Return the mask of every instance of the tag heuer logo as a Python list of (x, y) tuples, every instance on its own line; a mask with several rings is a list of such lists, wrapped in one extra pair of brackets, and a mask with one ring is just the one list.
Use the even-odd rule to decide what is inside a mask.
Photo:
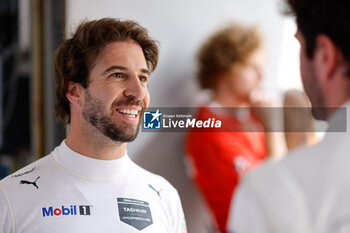
[(161, 119), (162, 113), (159, 112), (159, 108), (156, 112), (149, 111), (145, 111), (143, 117), (143, 128), (146, 129), (160, 129), (161, 127)]
[(151, 211), (149, 205), (149, 203), (144, 201), (134, 199), (126, 198), (117, 198), (117, 202), (119, 213), (119, 220), (135, 228), (140, 231), (149, 226), (153, 224), (152, 216)]

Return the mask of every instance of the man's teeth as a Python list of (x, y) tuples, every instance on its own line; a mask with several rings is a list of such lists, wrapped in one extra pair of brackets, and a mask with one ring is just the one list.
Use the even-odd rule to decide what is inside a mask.
[(132, 115), (137, 115), (138, 113), (138, 111), (137, 110), (127, 109), (118, 109), (118, 112), (125, 114)]

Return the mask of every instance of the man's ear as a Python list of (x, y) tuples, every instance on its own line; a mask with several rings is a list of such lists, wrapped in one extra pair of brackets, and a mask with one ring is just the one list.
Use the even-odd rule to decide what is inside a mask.
[(328, 36), (321, 34), (316, 37), (315, 42), (315, 46), (314, 57), (313, 57), (315, 69), (314, 69), (317, 74), (317, 76), (321, 78), (321, 82), (326, 83), (334, 78), (334, 75), (337, 70), (339, 63), (340, 61), (341, 63), (342, 56), (338, 49), (333, 42)]
[(69, 101), (72, 105), (82, 106), (83, 90), (82, 91), (83, 87), (78, 83), (72, 82), (73, 81), (68, 81), (67, 85), (67, 89), (66, 96)]

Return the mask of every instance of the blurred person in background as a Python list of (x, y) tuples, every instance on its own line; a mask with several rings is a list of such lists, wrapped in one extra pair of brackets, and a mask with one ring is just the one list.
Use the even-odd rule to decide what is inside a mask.
[(262, 36), (257, 27), (243, 25), (236, 23), (232, 23), (211, 36), (201, 47), (198, 54), (198, 61), (199, 65), (198, 80), (202, 88), (212, 90), (214, 95), (211, 102), (201, 107), (195, 119), (205, 120), (209, 118), (221, 119), (224, 123), (221, 132), (189, 132), (186, 139), (186, 159), (190, 167), (190, 175), (202, 193), (209, 207), (218, 230), (225, 233), (230, 202), (242, 174), (247, 170), (257, 166), (268, 157), (277, 157), (282, 155), (285, 147), (282, 134), (278, 135), (274, 133), (264, 133), (264, 130), (272, 131), (271, 117), (268, 111), (263, 111), (258, 109), (250, 110), (255, 107), (272, 107), (274, 103), (261, 91), (261, 82), (264, 75), (265, 56), (262, 44)]
[(286, 233), (290, 232), (297, 233), (331, 233), (350, 232), (350, 205), (348, 200), (350, 195), (350, 128), (349, 124), (350, 114), (350, 0), (339, 1), (325, 0), (288, 0), (289, 11), (296, 15), (298, 29), (295, 36), (301, 44), (300, 59), (300, 66), (303, 85), (312, 105), (312, 112), (315, 118), (321, 120), (327, 120), (329, 127), (322, 141), (316, 145), (295, 150), (283, 160), (276, 163), (266, 163), (253, 171), (246, 173), (233, 201), (232, 212), (229, 226), (230, 232), (241, 233)]
[(147, 86), (148, 81), (158, 62), (158, 45), (148, 34), (147, 30), (135, 22), (106, 18), (100, 20), (86, 21), (79, 26), (72, 37), (63, 41), (57, 51), (55, 60), (56, 112), (57, 118), (70, 125), (67, 137), (52, 153), (20, 170), (0, 181), (0, 233), (16, 232), (21, 233), (54, 232), (121, 232), (130, 233), (143, 231), (151, 233), (160, 232), (183, 233), (187, 231), (180, 199), (175, 188), (163, 178), (147, 171), (135, 164), (129, 157), (126, 149), (127, 143), (134, 140), (137, 136), (143, 110), (149, 105), (150, 98)]

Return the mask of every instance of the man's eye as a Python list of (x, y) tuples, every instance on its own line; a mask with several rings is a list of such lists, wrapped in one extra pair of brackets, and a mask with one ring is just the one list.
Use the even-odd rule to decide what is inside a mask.
[(117, 78), (124, 78), (127, 76), (125, 74), (121, 73), (114, 73), (110, 76)]
[(140, 76), (139, 79), (141, 82), (147, 82), (148, 78), (149, 77), (144, 76)]

